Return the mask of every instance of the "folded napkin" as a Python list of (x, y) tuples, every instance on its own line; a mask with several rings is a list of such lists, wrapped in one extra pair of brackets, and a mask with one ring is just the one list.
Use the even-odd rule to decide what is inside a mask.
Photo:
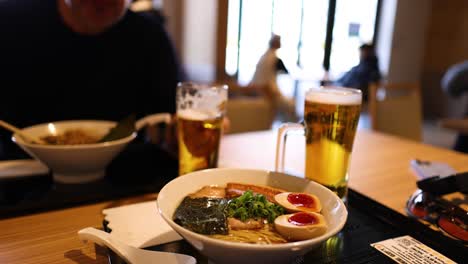
[(111, 235), (129, 245), (139, 248), (144, 248), (183, 239), (163, 220), (158, 211), (158, 207), (155, 201), (147, 202), (122, 206), (103, 210), (103, 214), (105, 215), (105, 220), (109, 222), (108, 227), (112, 230)]

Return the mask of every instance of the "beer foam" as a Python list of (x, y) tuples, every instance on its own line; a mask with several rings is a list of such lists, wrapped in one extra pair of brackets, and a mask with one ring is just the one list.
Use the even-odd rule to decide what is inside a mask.
[(362, 98), (361, 93), (356, 92), (352, 90), (344, 88), (332, 87), (325, 87), (327, 88), (314, 89), (310, 90), (306, 95), (306, 101), (328, 104), (352, 105), (357, 105), (361, 104)]
[(186, 110), (180, 110), (177, 112), (177, 116), (178, 116), (185, 119), (198, 121), (214, 119), (219, 117), (220, 115), (218, 112), (209, 110), (202, 110), (188, 109)]

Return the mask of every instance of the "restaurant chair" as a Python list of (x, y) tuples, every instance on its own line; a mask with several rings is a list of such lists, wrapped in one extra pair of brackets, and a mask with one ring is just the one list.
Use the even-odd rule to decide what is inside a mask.
[(275, 117), (274, 110), (269, 102), (264, 97), (237, 97), (235, 98), (229, 99), (227, 106), (227, 116), (230, 122), (230, 127), (228, 133), (238, 133), (271, 129)]
[(368, 106), (371, 126), (372, 129), (378, 131), (418, 141), (422, 140), (422, 118), (421, 89), (419, 83), (372, 83), (369, 88), (369, 102)]

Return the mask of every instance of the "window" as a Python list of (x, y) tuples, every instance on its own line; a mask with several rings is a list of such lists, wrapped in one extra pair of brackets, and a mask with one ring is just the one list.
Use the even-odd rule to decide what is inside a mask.
[(333, 39), (331, 47), (330, 66), (330, 73), (336, 76), (343, 73), (348, 70), (359, 62), (359, 55), (358, 50), (359, 46), (366, 42), (372, 42), (374, 37), (377, 8), (377, 0), (361, 0), (357, 1), (341, 0), (336, 0), (335, 21), (333, 31)]
[(235, 76), (240, 84), (247, 84), (253, 76), (257, 62), (266, 49), (272, 33), (280, 35), (282, 39), (282, 47), (278, 52), (288, 69), (297, 70), (310, 79), (321, 80), (324, 70), (328, 70), (331, 78), (337, 78), (359, 62), (358, 48), (361, 44), (373, 41), (374, 37), (379, 0), (361, 0), (357, 1), (341, 0), (257, 0), (253, 1), (235, 0), (229, 0), (228, 13), (228, 25), (225, 70), (228, 75)]

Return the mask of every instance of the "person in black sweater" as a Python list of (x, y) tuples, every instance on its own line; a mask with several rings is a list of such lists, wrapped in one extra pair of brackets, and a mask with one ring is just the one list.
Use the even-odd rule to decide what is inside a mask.
[[(445, 93), (455, 98), (459, 97), (464, 94), (468, 92), (468, 61), (463, 61), (451, 66), (445, 73), (441, 81), (441, 85)], [(468, 153), (468, 110), (467, 110), (463, 119), (447, 119), (442, 121), (442, 126), (447, 128), (454, 129), (460, 131), (457, 136), (455, 144), (453, 149), (460, 152)]]
[[(19, 127), (23, 127), (39, 123), (75, 119), (100, 119), (117, 121), (132, 113), (136, 114), (138, 118), (149, 114), (161, 112), (175, 113), (175, 96), (177, 82), (182, 80), (183, 74), (171, 42), (162, 24), (162, 18), (134, 12), (128, 10), (129, 0), (0, 0), (0, 118)], [(10, 141), (11, 133), (0, 130), (0, 160), (22, 156), (21, 151)]]
[(381, 81), (381, 74), (379, 69), (378, 60), (374, 50), (374, 46), (371, 44), (362, 44), (359, 49), (360, 55), (360, 59), (359, 64), (353, 67), (340, 78), (337, 81), (337, 85), (353, 88), (359, 89), (362, 91), (363, 99), (366, 103), (368, 101), (369, 84), (374, 83)]

